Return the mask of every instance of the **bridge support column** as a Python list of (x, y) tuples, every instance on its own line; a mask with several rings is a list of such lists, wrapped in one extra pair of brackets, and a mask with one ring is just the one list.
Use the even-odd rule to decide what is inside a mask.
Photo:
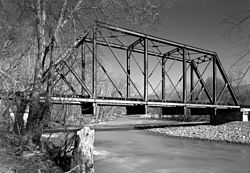
[(233, 121), (241, 121), (243, 120), (242, 117), (240, 110), (241, 109), (233, 108), (231, 109), (214, 109), (214, 113), (211, 115), (210, 116), (210, 123), (215, 125), (217, 124), (221, 124)]
[(246, 111), (242, 112), (242, 115), (243, 121), (249, 121), (249, 112), (244, 112)]
[(127, 113), (127, 115), (140, 114), (147, 114), (147, 110), (148, 106), (146, 105), (137, 105), (133, 106), (128, 106), (126, 107)]
[(93, 103), (93, 115), (95, 118), (96, 122), (97, 122), (99, 117), (98, 116), (98, 104), (97, 103)]
[(250, 108), (241, 108), (242, 116), (243, 121), (249, 121), (250, 119)]

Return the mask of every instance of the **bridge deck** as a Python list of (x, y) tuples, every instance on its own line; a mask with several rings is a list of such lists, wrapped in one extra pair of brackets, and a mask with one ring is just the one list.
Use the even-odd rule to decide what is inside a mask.
[[(65, 97), (53, 96), (52, 99), (52, 103), (57, 104), (63, 104), (61, 103), (68, 104), (74, 104), (79, 105), (82, 103), (97, 103), (98, 105), (109, 106), (126, 106), (143, 105), (147, 105), (150, 107), (172, 107), (179, 106), (191, 108), (216, 108), (225, 109), (236, 108), (240, 108), (240, 106), (230, 105), (218, 105), (220, 104), (215, 105), (207, 103), (201, 103), (187, 102), (187, 103), (172, 101), (153, 100), (145, 101), (143, 99), (131, 98), (125, 98), (103, 97), (99, 97), (95, 99), (94, 98), (80, 97)], [(40, 99), (44, 100), (44, 97)]]

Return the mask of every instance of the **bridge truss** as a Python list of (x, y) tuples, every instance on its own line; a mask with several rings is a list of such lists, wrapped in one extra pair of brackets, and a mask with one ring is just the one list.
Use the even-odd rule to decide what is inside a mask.
[[(62, 81), (67, 85), (71, 92), (65, 95), (54, 94), (52, 98), (53, 103), (78, 104), (82, 106), (83, 112), (87, 114), (91, 113), (96, 114), (97, 106), (126, 106), (128, 114), (143, 114), (147, 113), (149, 107), (157, 107), (162, 109), (162, 114), (185, 114), (190, 110), (190, 114), (216, 114), (216, 112), (226, 112), (238, 111), (240, 107), (232, 86), (226, 74), (218, 55), (214, 52), (160, 38), (104, 23), (97, 22), (93, 30), (85, 33), (76, 41), (75, 45), (60, 57), (58, 59), (54, 67), (58, 74), (58, 81)], [(109, 94), (99, 91), (105, 86), (98, 81), (105, 77), (105, 81), (109, 81), (108, 85), (115, 90)], [(72, 57), (81, 58), (81, 71), (77, 70), (71, 65)], [(123, 85), (118, 86), (117, 81), (113, 79), (118, 77), (125, 79)], [(73, 78), (74, 82), (70, 82), (69, 77)]]

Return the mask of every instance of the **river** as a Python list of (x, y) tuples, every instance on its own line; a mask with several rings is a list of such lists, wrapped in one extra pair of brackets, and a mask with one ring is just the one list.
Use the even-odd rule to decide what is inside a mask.
[(250, 173), (250, 145), (229, 144), (210, 142), (201, 141), (170, 137), (151, 135), (142, 130), (130, 130), (126, 131), (97, 131), (95, 138), (95, 172), (98, 173)]

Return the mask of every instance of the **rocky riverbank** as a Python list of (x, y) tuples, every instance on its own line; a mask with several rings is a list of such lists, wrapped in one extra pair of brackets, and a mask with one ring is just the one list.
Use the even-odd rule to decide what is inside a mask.
[(250, 144), (250, 122), (240, 122), (236, 121), (238, 122), (232, 122), (220, 125), (208, 125), (188, 126), (168, 127), (164, 128), (160, 128), (148, 129), (147, 131), (154, 134), (157, 134), (169, 136), (182, 137), (197, 139), (204, 140), (215, 141), (233, 143)]

